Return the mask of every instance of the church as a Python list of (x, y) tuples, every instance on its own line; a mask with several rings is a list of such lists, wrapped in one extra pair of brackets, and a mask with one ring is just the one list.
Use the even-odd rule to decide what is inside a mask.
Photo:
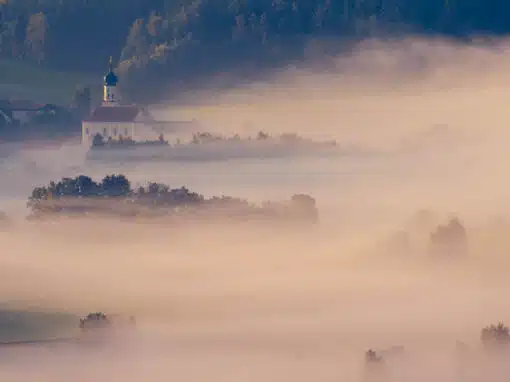
[(109, 69), (108, 73), (104, 77), (104, 83), (103, 100), (102, 104), (93, 110), (89, 116), (82, 121), (82, 144), (88, 147), (91, 146), (95, 136), (99, 134), (106, 142), (110, 139), (117, 140), (125, 138), (135, 141), (159, 140), (157, 139), (168, 130), (176, 131), (182, 129), (189, 130), (196, 121), (168, 122), (154, 120), (146, 109), (137, 105), (128, 105), (122, 104), (118, 87), (119, 80), (114, 71), (112, 58), (110, 58)]

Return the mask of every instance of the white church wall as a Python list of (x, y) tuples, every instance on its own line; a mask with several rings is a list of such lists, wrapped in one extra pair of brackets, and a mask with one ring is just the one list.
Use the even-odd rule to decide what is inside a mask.
[(94, 127), (91, 123), (87, 122), (82, 122), (82, 143), (83, 145), (88, 147), (91, 145), (93, 137), (96, 133)]
[(83, 122), (82, 127), (82, 143), (87, 146), (91, 146), (94, 136), (97, 134), (101, 134), (106, 141), (110, 137), (113, 139), (119, 139), (121, 136), (125, 138), (131, 137), (131, 138), (136, 140), (135, 135), (135, 127), (133, 123), (115, 123), (93, 122)]
[(143, 123), (137, 122), (139, 123), (134, 123), (134, 127), (136, 134), (136, 140), (139, 141), (154, 141), (159, 139), (160, 133), (157, 132), (150, 123)]
[(200, 131), (200, 126), (193, 121), (188, 122), (184, 121), (146, 123), (138, 122), (96, 122), (84, 121), (82, 124), (82, 143), (87, 146), (91, 145), (95, 134), (101, 134), (106, 141), (110, 137), (113, 139), (118, 139), (122, 136), (124, 138), (130, 138), (137, 142), (148, 141), (154, 141), (159, 140), (160, 135), (163, 134), (164, 138), (173, 144), (178, 140), (190, 140), (192, 132)]

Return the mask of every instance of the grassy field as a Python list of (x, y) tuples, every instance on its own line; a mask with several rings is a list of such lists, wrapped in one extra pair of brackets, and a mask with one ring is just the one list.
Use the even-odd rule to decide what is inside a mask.
[(101, 76), (81, 73), (52, 71), (34, 64), (14, 60), (0, 59), (0, 99), (27, 99), (43, 103), (50, 103), (65, 104), (70, 102), (73, 96), (75, 90), (78, 85), (88, 85), (92, 86), (94, 91), (100, 90)]
[(0, 307), (0, 342), (11, 341), (37, 340), (69, 335), (76, 327), (79, 318), (72, 314), (55, 312), (48, 312), (31, 310), (13, 309)]

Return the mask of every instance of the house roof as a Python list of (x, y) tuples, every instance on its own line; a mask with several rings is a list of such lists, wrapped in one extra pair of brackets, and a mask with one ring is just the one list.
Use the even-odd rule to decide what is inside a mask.
[(130, 105), (128, 106), (101, 106), (96, 108), (91, 114), (91, 115), (84, 120), (86, 122), (131, 122), (135, 120), (138, 115), (140, 110), (138, 106), (134, 105)]

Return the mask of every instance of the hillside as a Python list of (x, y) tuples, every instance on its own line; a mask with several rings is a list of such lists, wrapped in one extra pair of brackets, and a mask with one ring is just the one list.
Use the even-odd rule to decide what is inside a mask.
[(42, 67), (27, 61), (20, 61), (8, 58), (0, 59), (0, 99), (27, 99), (42, 103), (66, 104), (70, 103), (77, 87), (82, 84), (93, 84), (97, 83), (96, 88), (101, 84), (101, 77), (80, 73), (59, 71), (51, 68)]
[(158, 98), (158, 92), (170, 85), (186, 86), (201, 83), (212, 74), (242, 68), (247, 72), (254, 72), (283, 65), (290, 60), (302, 60), (305, 45), (312, 39), (337, 41), (327, 46), (324, 53), (341, 50), (342, 46), (337, 40), (352, 41), (370, 36), (395, 36), (412, 33), (467, 37), (473, 35), (501, 35), (510, 31), (510, 3), (501, 2), (488, 5), (480, 0), (449, 1), (444, 0), (281, 0), (156, 0), (149, 2), (142, 0), (123, 1), (75, 0), (41, 0), (25, 1), (3, 0), (1, 4), (3, 22), (0, 43), (0, 54), (6, 58), (14, 58), (64, 72), (84, 71), (97, 73), (105, 67), (110, 55), (116, 57), (126, 93), (136, 100)]

